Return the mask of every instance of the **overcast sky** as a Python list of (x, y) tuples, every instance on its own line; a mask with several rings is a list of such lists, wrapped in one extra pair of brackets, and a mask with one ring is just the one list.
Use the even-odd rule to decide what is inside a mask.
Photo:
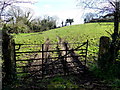
[(31, 4), (22, 4), (22, 6), (27, 7), (31, 7), (34, 11), (34, 16), (42, 16), (46, 15), (53, 16), (57, 16), (59, 19), (59, 24), (63, 21), (64, 21), (69, 18), (74, 19), (74, 24), (79, 24), (83, 23), (83, 19), (81, 18), (83, 13), (83, 9), (82, 11), (79, 7), (75, 6), (77, 5), (77, 0), (38, 0), (35, 4), (29, 5)]

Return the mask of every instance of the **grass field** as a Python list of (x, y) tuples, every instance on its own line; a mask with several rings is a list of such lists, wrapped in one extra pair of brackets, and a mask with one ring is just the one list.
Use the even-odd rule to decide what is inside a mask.
[(112, 32), (110, 31), (113, 30), (113, 24), (111, 23), (90, 23), (88, 24), (84, 24), (76, 25), (68, 26), (56, 29), (54, 29), (47, 31), (35, 33), (28, 33), (18, 34), (14, 35), (14, 38), (16, 43), (33, 44), (40, 44), (44, 43), (45, 39), (48, 38), (53, 42), (56, 42), (57, 40), (57, 38), (55, 37), (59, 36), (65, 40), (71, 43), (72, 41), (72, 43), (76, 42), (80, 42), (79, 43), (87, 40), (88, 39), (90, 41), (94, 41), (94, 42), (98, 41), (100, 37), (106, 35), (104, 36), (109, 36), (109, 35), (106, 31)]

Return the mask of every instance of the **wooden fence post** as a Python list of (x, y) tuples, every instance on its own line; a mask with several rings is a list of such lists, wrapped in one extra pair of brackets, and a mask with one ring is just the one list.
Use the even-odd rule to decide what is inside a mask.
[(105, 36), (102, 36), (100, 39), (99, 50), (98, 63), (98, 67), (102, 69), (105, 68), (108, 62), (109, 56), (109, 43), (110, 45), (109, 41), (110, 43), (110, 38)]

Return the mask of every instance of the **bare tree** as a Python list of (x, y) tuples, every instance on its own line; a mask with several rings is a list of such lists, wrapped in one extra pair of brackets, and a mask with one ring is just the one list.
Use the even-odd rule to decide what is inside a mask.
[(118, 31), (119, 23), (118, 24), (120, 13), (120, 0), (79, 0), (79, 4), (77, 5), (81, 4), (81, 6), (85, 9), (92, 9), (88, 11), (94, 10), (97, 14), (103, 14), (101, 15), (109, 13), (114, 13), (114, 33), (116, 37), (118, 35)]
[(89, 9), (89, 12), (91, 8), (91, 10), (95, 9), (93, 10), (99, 13), (99, 14), (102, 13), (103, 14), (104, 13), (108, 13), (116, 11), (115, 10), (115, 2), (117, 1), (113, 0), (77, 0), (79, 1), (78, 6), (80, 6), (85, 9)]
[(3, 15), (4, 17), (6, 9), (10, 6), (13, 6), (14, 4), (14, 6), (19, 3), (35, 3), (30, 1), (17, 0), (1, 0), (0, 3), (0, 20), (2, 17)]
[(13, 7), (15, 6), (11, 7), (7, 12), (7, 14), (11, 15), (10, 16), (10, 20), (12, 17), (14, 19), (14, 23), (15, 21), (16, 23), (20, 21), (21, 20), (25, 20), (23, 21), (27, 24), (31, 22), (32, 20), (33, 14), (32, 16), (32, 11), (30, 10), (23, 10), (19, 7), (15, 7), (17, 6)]
[(94, 13), (86, 13), (84, 17), (84, 23), (91, 22), (89, 21), (96, 17), (98, 16)]

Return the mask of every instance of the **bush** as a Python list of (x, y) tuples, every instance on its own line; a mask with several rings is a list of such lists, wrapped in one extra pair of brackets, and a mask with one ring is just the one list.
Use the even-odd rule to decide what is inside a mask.
[(11, 33), (26, 33), (31, 32), (28, 26), (21, 22), (18, 23), (13, 25), (11, 24), (6, 25), (6, 27), (5, 27), (8, 32)]
[(90, 70), (93, 71), (94, 75), (97, 77), (107, 80), (113, 80), (117, 78), (120, 79), (120, 69), (119, 71), (120, 67), (120, 62), (118, 62), (114, 64), (105, 69), (106, 70), (101, 70), (101, 69), (96, 66), (98, 65), (93, 65)]

